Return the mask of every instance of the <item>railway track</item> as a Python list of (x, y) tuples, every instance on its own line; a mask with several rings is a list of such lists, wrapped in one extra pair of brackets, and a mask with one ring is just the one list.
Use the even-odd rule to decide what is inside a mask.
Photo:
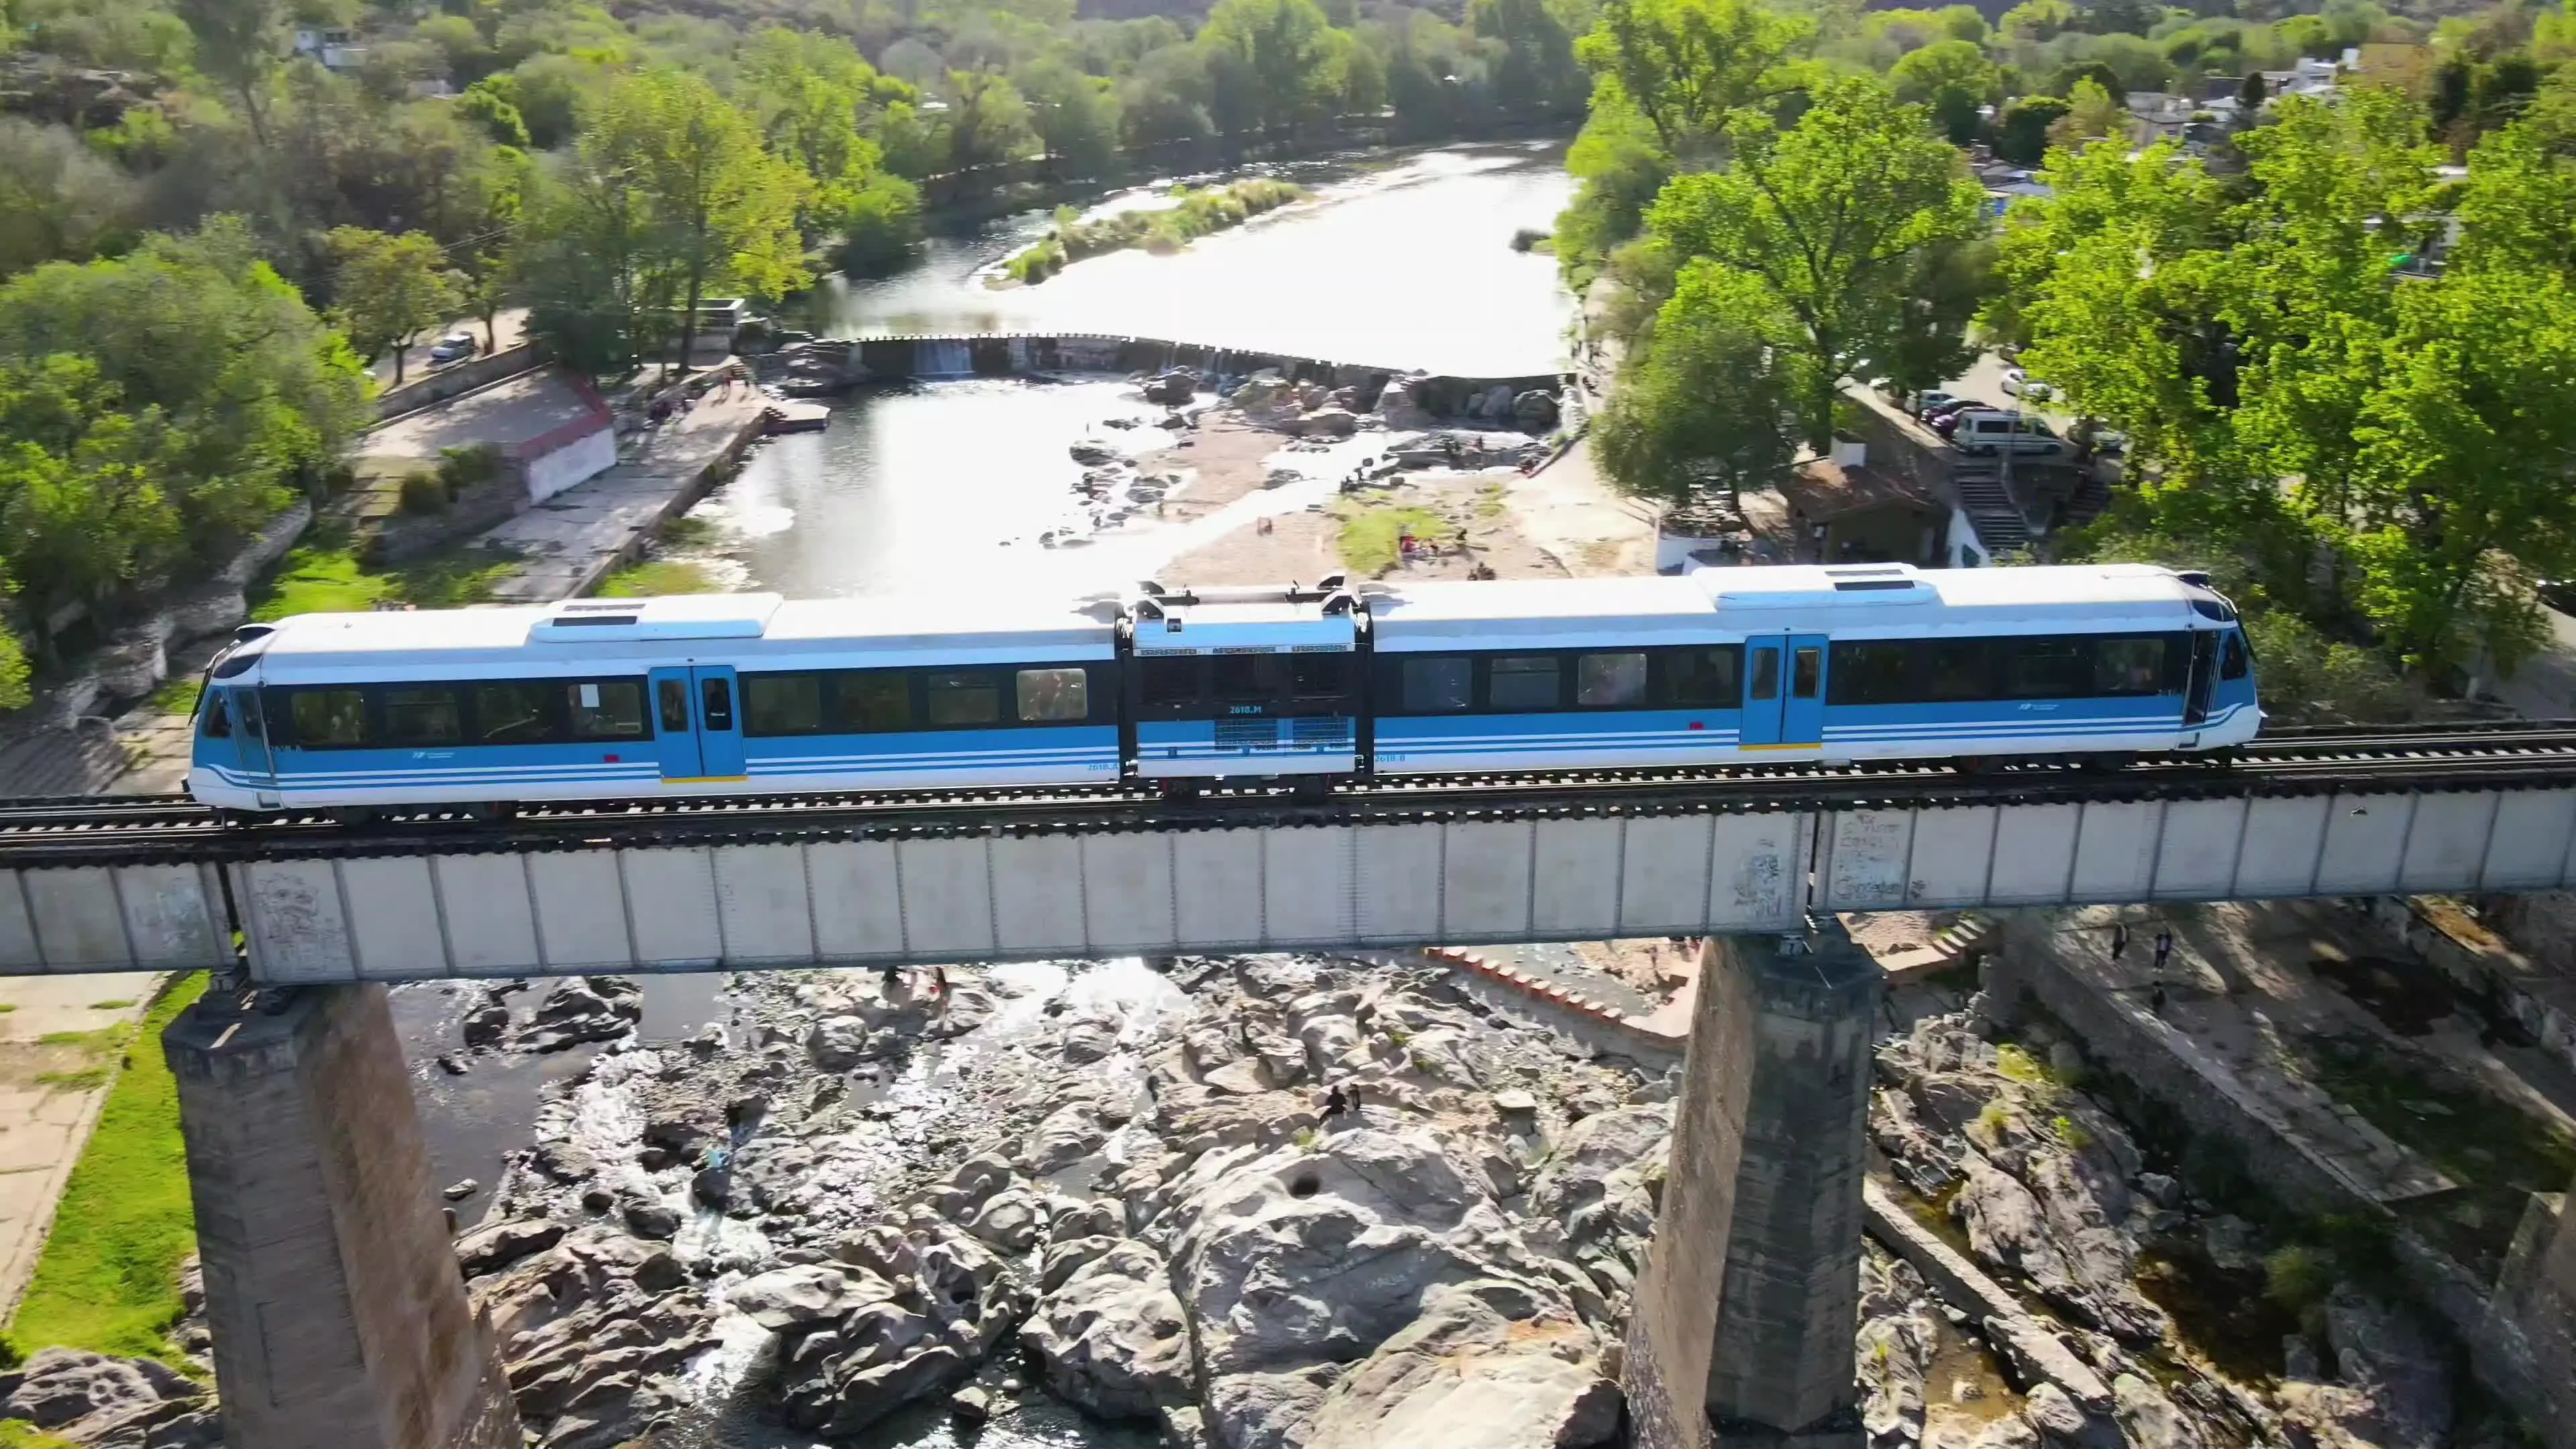
[(389, 808), (362, 822), (315, 813), (230, 822), (184, 796), (0, 799), (0, 865), (25, 866), (247, 859), (275, 855), (362, 855), (676, 845), (780, 840), (1309, 825), (1568, 814), (1623, 814), (2090, 802), (2385, 790), (2576, 787), (2576, 720), (2458, 726), (2304, 730), (2265, 737), (2227, 757), (2150, 757), (2118, 770), (2055, 762), (2003, 763), (1968, 770), (1946, 761), (1766, 765), (1415, 777), (1357, 782), (1314, 797), (1287, 787), (1240, 786), (1175, 799), (1148, 785), (532, 803), (501, 820), (445, 808)]

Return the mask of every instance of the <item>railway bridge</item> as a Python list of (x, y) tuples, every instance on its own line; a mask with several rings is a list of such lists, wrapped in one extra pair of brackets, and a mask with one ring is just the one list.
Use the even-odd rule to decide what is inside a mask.
[(2225, 763), (2171, 759), (2110, 773), (2037, 765), (1978, 774), (1900, 763), (1363, 782), (1322, 800), (1245, 787), (1178, 801), (1138, 788), (529, 806), (508, 822), (392, 815), (361, 826), (318, 817), (239, 828), (180, 798), (0, 802), (0, 975), (216, 968), (224, 984), (164, 1035), (180, 1092), (230, 1442), (262, 1449), (499, 1449), (520, 1439), (489, 1325), (470, 1312), (453, 1269), (382, 987), (422, 979), (1408, 946), (1684, 934), (1709, 938), (1660, 1227), (1637, 1291), (1623, 1381), (1638, 1442), (1859, 1444), (1850, 1361), (1877, 969), (1830, 921), (1830, 912), (2566, 888), (2576, 884), (2576, 722), (2279, 733)]

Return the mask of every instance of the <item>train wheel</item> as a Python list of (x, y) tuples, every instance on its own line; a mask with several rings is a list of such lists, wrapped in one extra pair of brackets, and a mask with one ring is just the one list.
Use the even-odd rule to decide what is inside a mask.
[(2106, 773), (2126, 770), (2136, 766), (2139, 757), (2133, 752), (2106, 752), (2086, 755), (2082, 759), (2082, 767), (2088, 771)]
[(361, 827), (373, 824), (377, 818), (377, 811), (371, 807), (338, 807), (326, 812), (335, 823), (347, 827)]
[(1999, 763), (1991, 756), (1959, 756), (1951, 761), (1952, 767), (1959, 773), (1972, 776), (1980, 776), (1994, 773)]

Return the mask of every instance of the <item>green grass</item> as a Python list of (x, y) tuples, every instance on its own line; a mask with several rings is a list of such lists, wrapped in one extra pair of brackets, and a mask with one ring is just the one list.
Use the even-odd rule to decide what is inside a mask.
[(16, 1003), (0, 1003), (0, 1014), (5, 1014), (19, 1009)]
[(119, 1355), (176, 1358), (164, 1336), (181, 1315), (177, 1269), (194, 1244), (193, 1213), (180, 1128), (176, 1084), (158, 1048), (158, 1034), (205, 989), (205, 976), (195, 973), (175, 982), (135, 1026), (121, 1029), (118, 1048), (125, 1055), (94, 1132), (69, 1181), (51, 1233), (7, 1337), (21, 1351), (63, 1346)]
[(1432, 510), (1416, 507), (1356, 505), (1338, 510), (1341, 521), (1339, 550), (1346, 567), (1363, 575), (1378, 576), (1395, 567), (1399, 561), (1398, 544), (1401, 534), (1409, 529), (1418, 539), (1435, 542), (1445, 540), (1454, 532), (1446, 520)]
[(132, 999), (116, 998), (90, 1003), (90, 1009), (97, 1010), (121, 1010), (135, 1005)]
[(119, 1050), (124, 1045), (129, 1029), (123, 1026), (112, 1026), (85, 1031), (61, 1031), (43, 1034), (38, 1040), (39, 1046), (74, 1047), (93, 1053)]
[(77, 1093), (85, 1093), (107, 1084), (112, 1074), (111, 1069), (104, 1064), (92, 1064), (79, 1068), (38, 1073), (35, 1080), (38, 1084)]
[(599, 597), (649, 597), (717, 592), (719, 587), (702, 566), (681, 560), (649, 560), (619, 568), (605, 578), (596, 592)]
[(81, 1449), (73, 1442), (44, 1432), (21, 1420), (0, 1420), (0, 1449)]
[(173, 676), (149, 697), (148, 704), (157, 713), (174, 716), (189, 716), (194, 714), (204, 682), (201, 675)]
[(464, 548), (425, 557), (389, 570), (371, 570), (362, 565), (346, 529), (319, 526), (252, 590), (252, 617), (263, 622), (306, 613), (365, 612), (381, 604), (409, 604), (424, 608), (458, 608), (486, 600), (494, 584), (514, 569), (518, 561), (488, 549)]

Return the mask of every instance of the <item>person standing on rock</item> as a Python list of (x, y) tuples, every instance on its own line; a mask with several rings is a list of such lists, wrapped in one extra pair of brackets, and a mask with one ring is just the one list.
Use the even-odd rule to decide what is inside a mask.
[(2110, 958), (2115, 961), (2122, 958), (2127, 948), (2129, 937), (2128, 927), (2124, 921), (2113, 926), (2109, 952)]
[(1344, 1090), (1340, 1085), (1336, 1085), (1328, 1092), (1322, 1115), (1323, 1120), (1328, 1121), (1349, 1110), (1349, 1104)]

